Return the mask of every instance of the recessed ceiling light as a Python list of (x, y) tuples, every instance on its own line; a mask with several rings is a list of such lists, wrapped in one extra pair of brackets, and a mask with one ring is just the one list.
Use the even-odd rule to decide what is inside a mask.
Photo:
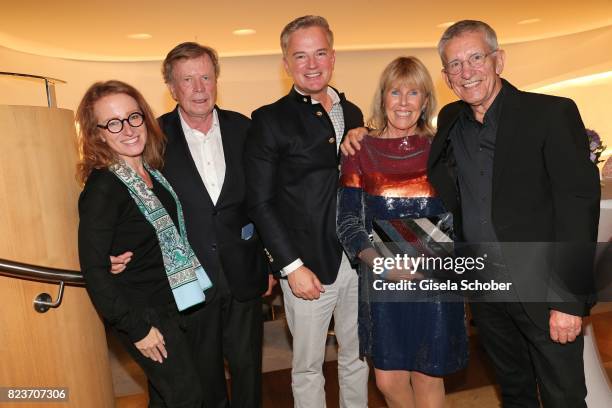
[(456, 22), (452, 21), (448, 21), (450, 22), (446, 22), (438, 24), (436, 27), (443, 28), (447, 28), (451, 26)]
[(146, 40), (152, 38), (152, 35), (151, 35), (147, 33), (133, 33), (135, 34), (130, 34), (126, 36), (126, 37), (130, 39), (141, 40)]
[(528, 19), (519, 21), (517, 24), (522, 25), (537, 23), (541, 21), (541, 19), (539, 18), (531, 18), (533, 19)]
[(238, 29), (231, 32), (235, 35), (242, 36), (252, 35), (256, 33), (257, 32), (253, 29)]

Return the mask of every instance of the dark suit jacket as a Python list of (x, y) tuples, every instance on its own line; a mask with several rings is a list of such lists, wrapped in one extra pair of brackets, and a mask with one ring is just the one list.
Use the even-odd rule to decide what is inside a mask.
[(177, 109), (160, 117), (159, 121), (163, 131), (167, 137), (167, 142), (163, 172), (177, 194), (183, 209), (189, 241), (197, 257), (213, 282), (213, 287), (206, 292), (208, 301), (214, 298), (218, 285), (220, 274), (224, 274), (234, 297), (242, 301), (248, 300), (260, 296), (266, 290), (268, 269), (261, 244), (256, 233), (250, 240), (242, 240), (241, 235), (242, 228), (249, 223), (245, 199), (246, 190), (242, 158), (245, 139), (250, 122), (248, 118), (238, 113), (217, 108), (226, 166), (224, 182), (218, 201), (214, 205), (200, 176), (187, 144)]
[[(299, 258), (314, 272), (323, 284), (330, 284), (335, 281), (341, 259), (341, 247), (336, 234), (336, 200), (339, 172), (334, 128), (324, 108), (319, 104), (311, 104), (310, 97), (301, 95), (293, 89), (289, 94), (272, 104), (260, 108), (252, 114), (252, 124), (246, 146), (245, 157), (245, 167), (247, 176), (249, 215), (254, 221), (268, 251), (272, 268), (277, 271)], [(347, 101), (344, 95), (340, 94), (346, 130), (363, 125), (363, 116), (358, 107)]]
[[(546, 292), (555, 279), (560, 278), (573, 293), (592, 292), (592, 275), (589, 265), (592, 261), (584, 254), (567, 259), (560, 242), (587, 243), (586, 246), (570, 246), (574, 249), (583, 250), (589, 247), (588, 243), (596, 241), (599, 212), (600, 189), (597, 169), (589, 159), (589, 150), (585, 129), (576, 105), (569, 99), (520, 91), (505, 81), (506, 92), (502, 105), (495, 148), (492, 197), (492, 221), (499, 242), (523, 242), (556, 243), (552, 258), (534, 256), (534, 262), (540, 262), (541, 276), (518, 280), (514, 286), (520, 299), (530, 298)], [(429, 178), (447, 207), (454, 213), (456, 232), (462, 233), (461, 210), (454, 158), (448, 136), (465, 104), (459, 100), (444, 107), (438, 116), (438, 130), (432, 145), (428, 166)], [(588, 302), (575, 296), (575, 302), (559, 303), (523, 303), (533, 321), (546, 327), (549, 308), (576, 315), (588, 315)], [(532, 254), (524, 253), (526, 246), (520, 246), (523, 252), (504, 256), (510, 263), (510, 273), (520, 273), (517, 267), (512, 270), (512, 262), (529, 258)]]

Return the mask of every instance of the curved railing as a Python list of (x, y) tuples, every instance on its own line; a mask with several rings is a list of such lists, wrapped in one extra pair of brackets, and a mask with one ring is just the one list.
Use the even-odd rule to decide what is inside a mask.
[(57, 105), (55, 93), (55, 87), (54, 87), (56, 83), (66, 83), (66, 81), (54, 78), (36, 75), (30, 74), (19, 73), (11, 72), (0, 72), (0, 75), (13, 76), (29, 78), (38, 79), (44, 80), (48, 107), (56, 107)]
[(61, 269), (44, 267), (16, 262), (8, 260), (0, 259), (0, 276), (4, 276), (41, 282), (59, 284), (58, 296), (54, 302), (48, 293), (41, 293), (34, 299), (33, 304), (35, 310), (40, 313), (44, 313), (50, 308), (57, 308), (61, 303), (64, 289), (64, 285), (79, 286), (84, 286), (85, 282), (83, 276), (80, 272)]

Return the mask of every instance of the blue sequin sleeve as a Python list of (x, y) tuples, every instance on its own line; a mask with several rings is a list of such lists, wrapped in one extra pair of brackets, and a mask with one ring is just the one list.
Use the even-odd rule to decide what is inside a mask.
[(365, 227), (364, 192), (361, 188), (349, 187), (340, 187), (338, 191), (337, 208), (337, 231), (338, 237), (346, 252), (352, 262), (358, 262), (357, 255), (366, 248), (374, 248)]

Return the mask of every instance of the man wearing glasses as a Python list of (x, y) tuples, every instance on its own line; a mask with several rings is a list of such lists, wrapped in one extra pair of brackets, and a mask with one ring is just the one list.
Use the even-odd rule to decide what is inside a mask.
[[(568, 99), (520, 91), (500, 77), (504, 67), (505, 53), (499, 48), (494, 30), (483, 21), (464, 20), (456, 23), (445, 31), (437, 47), (444, 67), (442, 73), (447, 84), (461, 100), (445, 106), (438, 115), (438, 129), (431, 148), (428, 166), (428, 178), (454, 216), (455, 232), (459, 241), (492, 249), (497, 269), (489, 267), (484, 273), (506, 273), (513, 284), (510, 299), (498, 297), (496, 302), (478, 302), (471, 298), (471, 308), (481, 340), (495, 367), (504, 407), (539, 407), (538, 394), (544, 407), (585, 407), (586, 391), (583, 358), (582, 317), (589, 314), (589, 296), (593, 291), (592, 260), (592, 243), (596, 241), (599, 212), (600, 189), (597, 169), (590, 160), (586, 132), (576, 105)], [(341, 148), (346, 155), (359, 148), (362, 131), (358, 130), (348, 135)]]
[[(585, 407), (586, 391), (583, 362), (582, 316), (589, 314), (588, 304), (575, 294), (588, 294), (592, 278), (588, 256), (578, 265), (578, 257), (561, 261), (559, 252), (548, 258), (540, 250), (543, 243), (578, 242), (587, 243), (596, 241), (599, 210), (599, 182), (596, 167), (590, 162), (587, 136), (576, 105), (569, 99), (522, 92), (500, 77), (504, 67), (505, 53), (498, 46), (495, 31), (484, 22), (467, 20), (456, 23), (445, 31), (438, 45), (438, 50), (444, 66), (443, 75), (447, 84), (461, 100), (445, 106), (439, 114), (437, 133), (432, 145), (428, 166), (430, 180), (449, 209), (454, 212), (456, 232), (462, 240), (471, 243), (500, 243), (506, 269), (514, 284), (515, 302), (472, 302), (471, 307), (482, 343), (493, 361), (501, 388), (504, 407), (539, 407), (538, 394), (544, 407)], [(562, 302), (552, 303), (551, 281), (562, 280), (570, 293)], [(529, 242), (513, 253), (507, 248), (511, 242)]]

